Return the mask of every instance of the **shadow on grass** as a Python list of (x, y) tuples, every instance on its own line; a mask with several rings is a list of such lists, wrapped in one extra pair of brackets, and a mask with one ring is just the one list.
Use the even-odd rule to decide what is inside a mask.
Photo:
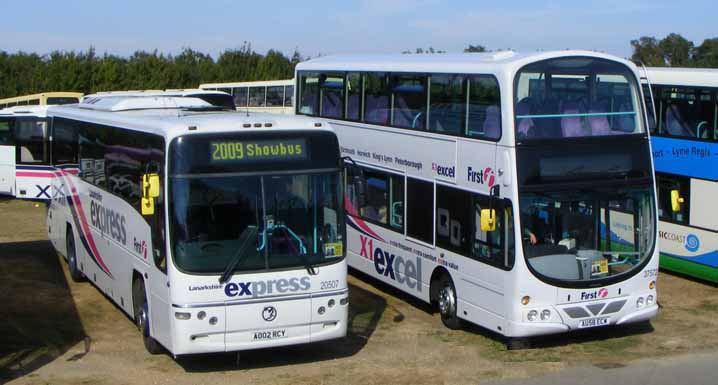
[[(530, 338), (528, 348), (535, 349), (561, 346), (580, 343), (616, 339), (653, 332), (653, 328), (649, 322), (581, 330), (562, 334), (534, 337)], [(375, 287), (379, 290), (411, 305), (419, 310), (431, 315), (437, 312), (435, 307), (413, 296), (355, 269), (350, 268), (351, 275), (360, 280)], [(499, 345), (505, 345), (509, 339), (497, 332), (465, 321), (462, 330), (485, 338)], [(394, 318), (397, 323), (397, 317), (404, 317), (398, 310), (390, 306), (399, 314)]]
[(0, 292), (4, 293), (3, 309), (0, 313), (0, 384), (33, 371), (62, 355), (70, 348), (85, 339), (85, 334), (59, 259), (49, 241), (0, 243)]
[(364, 347), (375, 330), (386, 308), (386, 302), (383, 298), (361, 288), (350, 284), (349, 289), (349, 315), (347, 336), (342, 339), (307, 344), (247, 351), (241, 352), (239, 361), (236, 353), (198, 355), (178, 357), (177, 362), (186, 372), (204, 372), (242, 370), (292, 365), (330, 360), (352, 356), (356, 354)]

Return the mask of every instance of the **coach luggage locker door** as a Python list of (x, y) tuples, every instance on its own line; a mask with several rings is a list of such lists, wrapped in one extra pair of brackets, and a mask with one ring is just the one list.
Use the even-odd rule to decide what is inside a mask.
[[(5, 195), (14, 195), (15, 183), (15, 150), (14, 146), (10, 146), (0, 145), (0, 194)], [(2, 122), (0, 122), (0, 129), (2, 131)], [(3, 133), (0, 131), (0, 136)]]
[(310, 315), (311, 307), (310, 282), (308, 277), (297, 277), (297, 271), (254, 276), (251, 280), (231, 280), (225, 290), (233, 299), (226, 302), (226, 333), (225, 341), (227, 351), (310, 342)]

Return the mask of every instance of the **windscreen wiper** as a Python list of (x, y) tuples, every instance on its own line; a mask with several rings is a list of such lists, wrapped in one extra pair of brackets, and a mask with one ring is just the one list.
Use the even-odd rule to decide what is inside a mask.
[(231, 277), (234, 270), (245, 255), (245, 251), (247, 251), (248, 247), (252, 245), (252, 239), (256, 240), (258, 230), (257, 226), (248, 226), (239, 236), (240, 245), (236, 253), (226, 267), (219, 279), (220, 284), (226, 283)]

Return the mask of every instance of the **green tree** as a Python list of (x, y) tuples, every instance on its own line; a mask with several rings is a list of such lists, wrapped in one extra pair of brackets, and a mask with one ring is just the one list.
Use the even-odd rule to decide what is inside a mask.
[(675, 67), (685, 67), (690, 66), (692, 60), (691, 56), (694, 46), (693, 42), (686, 39), (680, 35), (675, 33), (671, 33), (659, 42), (659, 47), (663, 54), (664, 61), (669, 65)]
[(478, 53), (485, 52), (487, 51), (485, 47), (482, 45), (471, 45), (471, 44), (467, 46), (469, 47), (464, 48), (463, 52), (468, 53)]
[(718, 68), (718, 38), (712, 38), (708, 39), (705, 39), (702, 44), (694, 49), (693, 59), (696, 66), (703, 67), (714, 68)]
[(666, 65), (663, 52), (656, 37), (648, 37), (644, 36), (637, 40), (632, 40), (630, 43), (633, 48), (632, 60), (642, 62), (647, 66), (664, 66)]

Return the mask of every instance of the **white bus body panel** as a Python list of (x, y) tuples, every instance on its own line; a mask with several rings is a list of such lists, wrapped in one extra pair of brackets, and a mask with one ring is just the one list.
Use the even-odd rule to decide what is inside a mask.
[[(343, 337), (346, 333), (348, 306), (340, 303), (349, 296), (346, 281), (346, 262), (342, 261), (328, 266), (316, 267), (317, 275), (311, 275), (303, 268), (283, 271), (252, 273), (235, 273), (226, 284), (218, 284), (219, 275), (187, 275), (173, 268), (171, 274), (175, 286), (171, 288), (173, 301), (172, 312), (190, 312), (189, 320), (178, 320), (172, 317), (174, 329), (172, 346), (173, 353), (179, 355), (188, 353), (234, 351), (307, 343)], [(200, 311), (206, 314), (202, 320), (198, 316)], [(212, 324), (213, 317), (216, 323)]]
[(53, 166), (39, 166), (21, 165), (16, 165), (15, 180), (15, 195), (17, 198), (37, 200), (47, 200), (51, 199), (51, 190), (50, 186), (54, 170)]
[(0, 146), (0, 194), (14, 196), (15, 180), (15, 146)]

